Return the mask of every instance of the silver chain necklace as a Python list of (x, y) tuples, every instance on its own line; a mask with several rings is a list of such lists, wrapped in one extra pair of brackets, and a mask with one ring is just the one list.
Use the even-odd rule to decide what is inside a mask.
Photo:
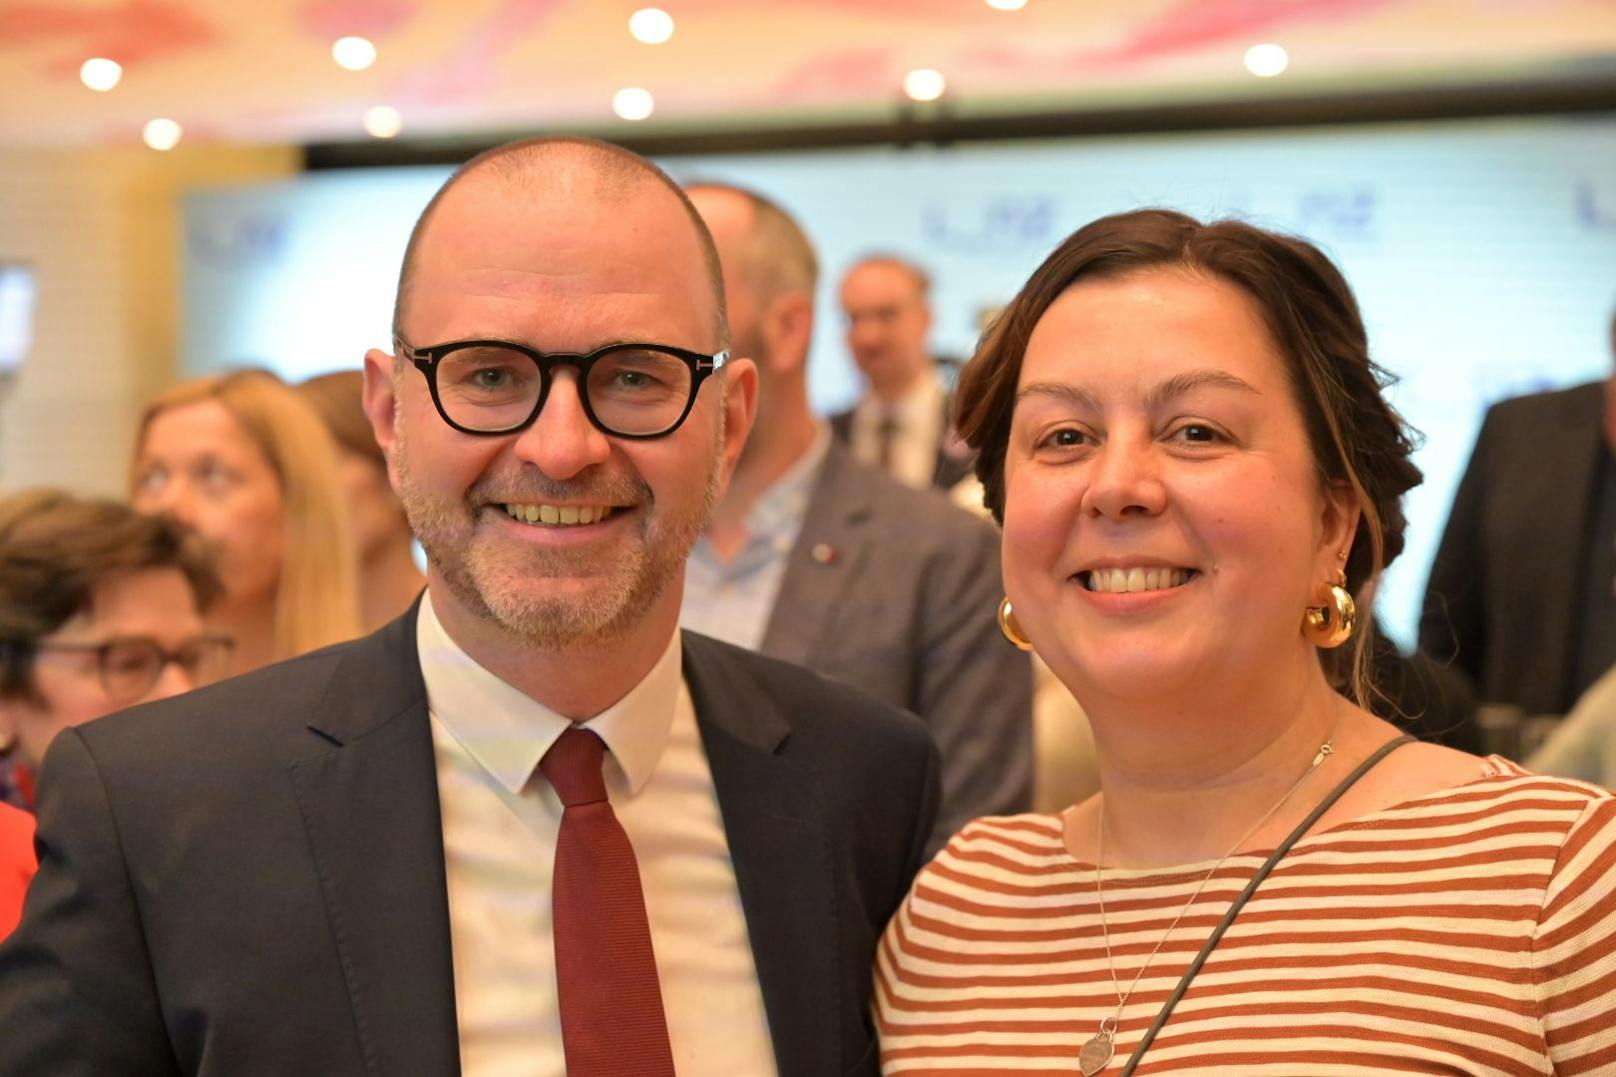
[(1097, 843), (1095, 863), (1095, 882), (1104, 944), (1109, 970), (1118, 999), (1115, 1012), (1100, 1020), (1098, 1032), (1082, 1045), (1078, 1058), (1079, 1068), (1084, 1077), (1093, 1077), (1105, 1069), (1114, 1055), (1114, 1040), (1126, 1002), (1165, 943), (1219, 869), (1237, 851), (1278, 811), (1334, 751), (1333, 745), (1336, 729), (1332, 729), (1330, 736), (1320, 747), (1306, 770), (1266, 812), (1213, 864), (1140, 967), (1125, 992), (1122, 988), (1114, 964), (1104, 903), (1102, 872), (1104, 841), (1104, 812), (1097, 808)]

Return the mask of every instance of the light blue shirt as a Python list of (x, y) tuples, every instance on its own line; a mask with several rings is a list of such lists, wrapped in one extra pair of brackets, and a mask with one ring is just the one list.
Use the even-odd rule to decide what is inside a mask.
[(811, 495), (830, 442), (830, 429), (822, 424), (812, 448), (751, 507), (745, 522), (747, 541), (729, 562), (722, 561), (704, 535), (697, 542), (688, 561), (680, 626), (754, 651), (760, 650), (791, 552), (802, 529)]

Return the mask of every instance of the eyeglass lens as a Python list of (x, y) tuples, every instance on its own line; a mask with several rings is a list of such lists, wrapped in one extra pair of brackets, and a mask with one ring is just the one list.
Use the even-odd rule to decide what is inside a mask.
[(226, 671), (231, 648), (229, 641), (221, 637), (204, 636), (189, 640), (172, 652), (165, 651), (155, 640), (139, 637), (110, 641), (101, 652), (101, 676), (108, 696), (121, 701), (131, 701), (146, 696), (157, 683), (165, 666), (171, 661), (178, 665), (195, 686), (219, 679)]
[[(597, 421), (606, 429), (621, 434), (640, 435), (660, 433), (677, 424), (690, 401), (693, 372), (683, 359), (651, 349), (623, 349), (602, 354), (591, 366), (581, 389)], [(532, 414), (544, 391), (544, 378), (537, 364), (525, 353), (495, 346), (481, 346), (449, 352), (438, 361), (436, 373), (438, 398), (446, 415), (456, 424), (472, 431), (504, 431), (523, 425)]]

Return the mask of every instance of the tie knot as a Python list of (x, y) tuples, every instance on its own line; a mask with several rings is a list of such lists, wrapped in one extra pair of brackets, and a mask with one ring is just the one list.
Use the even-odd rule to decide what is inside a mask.
[(572, 725), (563, 732), (540, 761), (539, 770), (552, 785), (565, 807), (581, 805), (607, 801), (607, 795), (602, 771), (604, 744), (596, 733)]

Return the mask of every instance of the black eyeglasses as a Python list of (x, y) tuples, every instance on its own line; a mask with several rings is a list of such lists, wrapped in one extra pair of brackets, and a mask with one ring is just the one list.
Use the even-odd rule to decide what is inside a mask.
[(580, 398), (587, 417), (602, 432), (622, 438), (649, 439), (672, 433), (687, 418), (702, 382), (729, 361), (728, 351), (709, 355), (665, 345), (640, 343), (615, 343), (588, 353), (543, 353), (517, 343), (493, 340), (466, 340), (417, 349), (397, 338), (398, 348), (424, 374), (437, 409), (447, 425), (466, 434), (494, 436), (519, 432), (534, 423), (547, 398), (556, 365), (572, 366), (577, 369)]
[(156, 686), (166, 665), (175, 664), (188, 676), (194, 686), (217, 680), (227, 672), (233, 645), (231, 637), (214, 634), (204, 634), (185, 641), (171, 651), (154, 639), (142, 636), (116, 637), (101, 643), (82, 643), (38, 641), (31, 645), (34, 650), (93, 654), (96, 658), (98, 675), (108, 698), (116, 705), (130, 704), (143, 698)]

